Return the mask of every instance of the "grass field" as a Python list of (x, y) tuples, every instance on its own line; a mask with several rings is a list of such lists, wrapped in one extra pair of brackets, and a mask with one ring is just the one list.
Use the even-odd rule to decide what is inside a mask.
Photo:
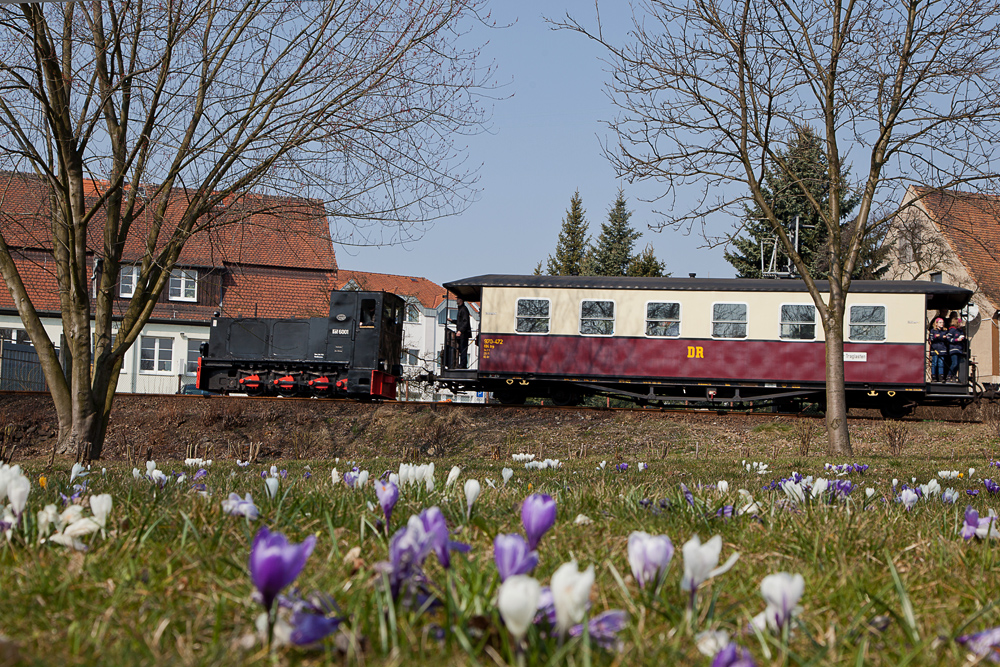
[[(399, 460), (269, 461), (243, 467), (217, 460), (196, 480), (200, 467), (160, 461), (164, 485), (117, 463), (70, 482), (69, 470), (46, 471), (44, 462), (22, 464), (31, 486), (25, 509), (0, 550), (0, 664), (454, 664), (712, 664), (703, 632), (723, 630), (759, 664), (828, 665), (958, 665), (974, 654), (955, 639), (1000, 625), (1000, 540), (962, 537), (967, 504), (984, 516), (999, 502), (983, 481), (1000, 475), (983, 448), (944, 449), (939, 460), (926, 450), (835, 461), (816, 454), (762, 458), (766, 471), (748, 470), (737, 455), (675, 453), (641, 468), (638, 460), (602, 461), (593, 457), (573, 458), (555, 469), (534, 470), (511, 460), (435, 460), (435, 488), (402, 484), (388, 532), (391, 537), (426, 507), (440, 507), (454, 541), (470, 545), (468, 553), (453, 552), (447, 571), (432, 553), (396, 599), (382, 562), (389, 560), (389, 544), (373, 482), (385, 470), (399, 471)], [(497, 534), (523, 533), (520, 508), (527, 495), (548, 494), (556, 501), (557, 519), (538, 544), (538, 565), (531, 574), (544, 586), (558, 567), (571, 560), (595, 569), (588, 618), (621, 609), (625, 623), (610, 638), (596, 627), (563, 636), (545, 621), (532, 624), (520, 655), (496, 608), (499, 579), (492, 543)], [(316, 544), (294, 585), (303, 595), (315, 590), (332, 596), (341, 622), (337, 630), (312, 647), (281, 645), (284, 611), (271, 650), (255, 625), (264, 608), (256, 600), (248, 563), (254, 538), (263, 525), (297, 543), (315, 535)], [(58, 513), (77, 503), (90, 518), (89, 500), (102, 493), (113, 499), (104, 528), (79, 537), (86, 551), (39, 539), (39, 512), (52, 503)], [(780, 572), (803, 575), (801, 608), (780, 631), (753, 627), (752, 619), (766, 609), (760, 588), (763, 577)], [(669, 537), (676, 551), (660, 586), (639, 587), (630, 566), (626, 543), (633, 530)], [(739, 553), (732, 568), (698, 586), (694, 607), (679, 586), (687, 564), (681, 547), (696, 533), (702, 540), (722, 536), (721, 562)], [(224, 512), (223, 503), (230, 493), (251, 494), (260, 516), (254, 520)], [(331, 481), (333, 466), (342, 474), (355, 466), (372, 474), (362, 489)], [(937, 479), (909, 510), (898, 500), (904, 485), (917, 488)], [(279, 470), (276, 496), (269, 500), (262, 477), (273, 463)], [(483, 487), (468, 518), (464, 484), (477, 479)], [(795, 472), (813, 479), (794, 488), (769, 488)], [(869, 469), (838, 475), (825, 464), (866, 463)], [(452, 464), (463, 467), (456, 484), (446, 487), (445, 479)], [(820, 477), (840, 484), (821, 493)], [(942, 499), (949, 487), (958, 495), (954, 504)], [(958, 470), (962, 477), (940, 478), (944, 471)], [(504, 486), (501, 468), (514, 470)]]

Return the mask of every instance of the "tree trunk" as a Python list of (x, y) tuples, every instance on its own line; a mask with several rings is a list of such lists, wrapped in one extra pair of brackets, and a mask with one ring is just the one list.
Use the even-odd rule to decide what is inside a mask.
[(824, 321), (826, 360), (826, 407), (825, 414), (828, 439), (828, 455), (849, 456), (853, 455), (847, 421), (847, 406), (845, 390), (843, 318), (843, 306), (837, 307), (831, 298), (828, 319)]

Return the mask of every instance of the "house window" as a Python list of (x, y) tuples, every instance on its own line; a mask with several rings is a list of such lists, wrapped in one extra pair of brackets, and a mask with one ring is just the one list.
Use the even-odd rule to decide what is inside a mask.
[(943, 276), (942, 272), (934, 272), (930, 274), (930, 281), (937, 283), (943, 283)]
[(886, 319), (885, 306), (879, 305), (852, 305), (850, 309), (849, 330), (849, 339), (853, 341), (884, 341), (886, 337)]
[(550, 301), (546, 299), (518, 299), (516, 315), (516, 331), (520, 333), (534, 333), (547, 334), (550, 329)]
[(22, 345), (32, 345), (30, 338), (25, 329), (5, 328), (0, 330), (0, 338), (3, 342)]
[(584, 335), (604, 335), (609, 336), (614, 334), (615, 303), (611, 301), (599, 300), (583, 300), (581, 306), (580, 333)]
[(419, 322), (421, 313), (419, 305), (415, 303), (407, 303), (405, 307), (406, 313), (406, 317), (405, 321), (413, 323)]
[(409, 366), (415, 366), (419, 365), (419, 350), (414, 348), (406, 348), (401, 355), (401, 364)]
[(140, 278), (141, 270), (141, 266), (130, 265), (128, 266), (122, 266), (120, 270), (119, 281), (120, 288), (119, 291), (119, 296), (123, 298), (131, 298), (134, 294)]
[(716, 338), (747, 338), (747, 303), (715, 303), (713, 307), (712, 336)]
[(141, 340), (140, 351), (140, 371), (152, 373), (170, 373), (172, 369), (172, 354), (173, 338), (161, 337), (149, 337), (143, 336)]
[(787, 304), (781, 306), (780, 338), (794, 340), (816, 340), (816, 306), (804, 304)]
[(200, 349), (202, 344), (207, 341), (201, 339), (187, 338), (187, 359), (186, 363), (185, 374), (190, 375), (196, 375), (198, 368), (198, 360), (201, 355)]
[(197, 301), (197, 271), (192, 271), (181, 269), (174, 269), (171, 273), (169, 284), (169, 299), (177, 301)]
[(674, 302), (648, 302), (646, 308), (646, 336), (655, 337), (676, 337), (680, 335), (680, 303)]
[(446, 309), (442, 309), (438, 314), (438, 324), (443, 326), (447, 324), (449, 321), (457, 319), (457, 315), (458, 311), (457, 308), (448, 308)]

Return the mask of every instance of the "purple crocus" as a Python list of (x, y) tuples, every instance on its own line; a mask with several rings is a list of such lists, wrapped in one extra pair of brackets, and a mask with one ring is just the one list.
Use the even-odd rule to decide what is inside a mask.
[(299, 646), (308, 646), (318, 643), (338, 629), (343, 620), (338, 614), (339, 610), (331, 597), (321, 593), (315, 592), (304, 598), (295, 597), (289, 601), (292, 611), (290, 640), (292, 644)]
[(438, 507), (434, 506), (423, 511), (418, 515), (429, 538), (430, 547), (436, 555), (441, 565), (446, 569), (450, 568), (450, 554), (452, 550), (466, 552), (471, 548), (467, 544), (451, 541), (445, 518)]
[(193, 476), (191, 480), (196, 481), (208, 475), (208, 471), (204, 468), (200, 468)]
[(228, 514), (234, 516), (243, 516), (250, 520), (256, 520), (259, 516), (259, 511), (253, 502), (251, 494), (247, 493), (245, 498), (241, 498), (238, 493), (232, 492), (229, 496), (227, 500), (222, 501), (222, 509)]
[(556, 518), (556, 503), (552, 497), (546, 494), (532, 494), (523, 501), (521, 512), (522, 521), (528, 541), (529, 550), (535, 550), (544, 534), (553, 526)]
[(628, 468), (628, 464), (626, 463), (620, 463), (615, 466), (616, 471), (621, 472), (625, 472)]
[(391, 481), (387, 481), (377, 480), (374, 484), (376, 495), (384, 515), (387, 525), (389, 524), (391, 515), (395, 505), (399, 497), (399, 490), (396, 484)]
[(683, 494), (685, 498), (689, 505), (694, 506), (694, 497), (692, 493), (686, 485), (681, 481), (680, 486)]
[(530, 573), (536, 567), (539, 558), (537, 551), (530, 550), (524, 538), (516, 534), (498, 534), (494, 541), (494, 558), (501, 582), (513, 575), (522, 575)]
[(991, 479), (987, 478), (983, 482), (986, 489), (992, 496), (1000, 492), (1000, 484), (998, 484)]
[(634, 531), (629, 536), (627, 546), (628, 560), (634, 577), (639, 586), (643, 588), (651, 582), (657, 587), (661, 584), (674, 554), (674, 546), (667, 535), (653, 535), (640, 531)]
[(990, 527), (996, 517), (991, 515), (984, 518), (980, 518), (978, 511), (967, 505), (963, 526), (961, 532), (962, 537), (967, 541), (973, 537), (985, 538), (990, 536), (991, 532), (995, 533), (995, 529)]
[[(618, 633), (626, 626), (628, 619), (628, 615), (625, 611), (616, 609), (605, 611), (591, 619), (588, 623), (588, 632), (591, 642), (605, 649), (616, 649), (620, 643)], [(581, 636), (583, 631), (583, 624), (577, 624), (568, 631), (571, 636)]]
[(249, 560), (249, 567), (252, 581), (262, 598), (265, 608), (269, 613), (277, 595), (297, 578), (316, 544), (316, 538), (313, 534), (299, 544), (291, 544), (283, 534), (270, 531), (263, 525), (254, 538)]
[(967, 649), (981, 658), (986, 657), (993, 662), (1000, 662), (1000, 627), (995, 627), (973, 634), (960, 636), (955, 641), (962, 645)]
[(730, 643), (716, 654), (711, 664), (711, 667), (757, 667), (751, 655), (747, 649), (735, 643)]
[(358, 478), (358, 472), (349, 471), (344, 473), (343, 480), (348, 487), (354, 488), (356, 482)]

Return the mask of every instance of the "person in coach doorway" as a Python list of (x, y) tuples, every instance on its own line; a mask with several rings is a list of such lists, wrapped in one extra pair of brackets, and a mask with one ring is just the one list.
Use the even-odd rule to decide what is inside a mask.
[(463, 298), (457, 298), (457, 314), (455, 319), (450, 321), (456, 325), (459, 351), (459, 362), (458, 367), (461, 369), (466, 369), (468, 365), (468, 346), (471, 335), (470, 315)]

